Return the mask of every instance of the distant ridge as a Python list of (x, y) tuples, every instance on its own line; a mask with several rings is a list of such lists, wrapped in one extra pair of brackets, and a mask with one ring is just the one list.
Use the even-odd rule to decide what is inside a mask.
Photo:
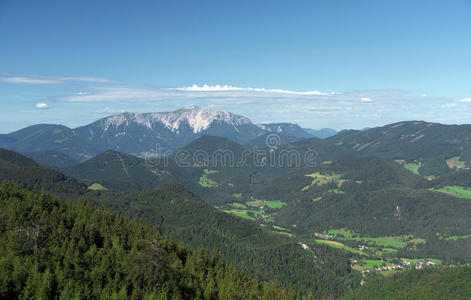
[(154, 151), (158, 149), (167, 152), (172, 152), (205, 135), (221, 136), (240, 144), (245, 144), (268, 132), (275, 132), (283, 136), (289, 136), (295, 140), (311, 136), (296, 124), (281, 123), (257, 125), (251, 122), (248, 118), (234, 113), (196, 106), (180, 109), (170, 112), (140, 113), (123, 113), (106, 117), (87, 125), (72, 129), (62, 125), (48, 124), (33, 125), (11, 133), (0, 135), (0, 146), (15, 151), (25, 154), (35, 159), (41, 164), (57, 167), (66, 167), (78, 162), (86, 160), (102, 152), (110, 150), (139, 155)]
[(304, 128), (305, 131), (314, 137), (325, 139), (335, 135), (339, 132), (335, 130), (330, 128), (324, 128), (316, 130), (317, 129)]

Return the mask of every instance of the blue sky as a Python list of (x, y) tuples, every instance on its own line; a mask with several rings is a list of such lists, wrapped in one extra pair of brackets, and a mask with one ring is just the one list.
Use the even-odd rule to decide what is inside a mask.
[(359, 128), (375, 126), (397, 121), (417, 119), (447, 123), (468, 123), (471, 106), (471, 1), (258, 1), (20, 1), (0, 0), (0, 132), (7, 132), (37, 123), (59, 123), (73, 127), (122, 111), (170, 111), (182, 106), (199, 105), (228, 110), (245, 115), (255, 122), (294, 122), (306, 127)]

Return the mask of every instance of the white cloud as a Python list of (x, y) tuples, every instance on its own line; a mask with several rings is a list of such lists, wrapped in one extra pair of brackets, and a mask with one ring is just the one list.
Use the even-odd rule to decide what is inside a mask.
[(466, 103), (471, 103), (471, 98), (466, 98), (459, 100), (459, 102)]
[(189, 87), (181, 87), (174, 89), (182, 91), (203, 92), (213, 92), (236, 91), (244, 91), (251, 92), (268, 93), (272, 93), (292, 95), (329, 95), (336, 94), (333, 92), (307, 91), (294, 91), (279, 89), (252, 88), (246, 88), (236, 87), (229, 85), (220, 85), (210, 86), (206, 84), (199, 86), (195, 84)]
[[(383, 124), (406, 120), (426, 119), (432, 121), (446, 121), (449, 116), (449, 112), (458, 102), (452, 98), (427, 96), (391, 89), (365, 90), (357, 90), (331, 93), (317, 92), (301, 92), (278, 89), (250, 88), (244, 88), (227, 85), (194, 85), (186, 87), (135, 87), (119, 85), (101, 86), (90, 86), (86, 89), (57, 99), (68, 102), (85, 103), (115, 103), (129, 111), (138, 111), (143, 112), (158, 111), (156, 107), (167, 109), (194, 105), (210, 107), (215, 109), (231, 111), (245, 115), (257, 122), (261, 120), (260, 110), (275, 109), (270, 115), (272, 121), (282, 120), (299, 123), (312, 124), (314, 119), (317, 125), (326, 127), (322, 123), (331, 123), (333, 118), (346, 126), (355, 126), (360, 123), (364, 127), (374, 124)], [(106, 109), (103, 113), (116, 113), (119, 111)], [(116, 104), (106, 104), (112, 107)], [(457, 115), (465, 112), (456, 112)]]
[(120, 82), (104, 78), (86, 77), (58, 77), (59, 80), (64, 81), (76, 81), (81, 82), (100, 83), (105, 83), (116, 84)]
[(201, 99), (216, 99), (223, 100), (227, 102), (231, 100), (244, 101), (251, 101), (255, 99), (269, 99), (273, 101), (276, 99), (287, 99), (302, 98), (306, 99), (325, 98), (329, 98), (341, 95), (332, 92), (306, 91), (302, 92), (278, 89), (250, 88), (245, 88), (235, 87), (228, 85), (218, 85), (212, 86), (206, 85), (200, 86), (194, 85), (187, 87), (168, 88), (150, 87), (145, 87), (141, 88), (137, 87), (111, 86), (90, 87), (88, 92), (81, 92), (74, 95), (64, 97), (61, 99), (70, 102), (112, 102), (127, 101), (136, 102), (174, 100)]
[(108, 115), (121, 113), (125, 111), (121, 109), (109, 108), (111, 107), (106, 107), (100, 110), (96, 110), (95, 113), (100, 114), (104, 114)]
[(55, 84), (60, 83), (60, 81), (53, 79), (46, 79), (27, 77), (0, 77), (0, 82), (6, 83), (19, 84)]
[(48, 104), (47, 104), (43, 102), (39, 102), (41, 103), (36, 103), (36, 108), (41, 109), (47, 109), (49, 108)]
[(9, 77), (0, 77), (0, 83), (21, 84), (60, 84), (71, 81), (72, 82), (79, 82), (98, 83), (115, 84), (119, 82), (104, 78), (84, 77), (60, 77), (55, 76), (51, 77), (45, 76), (13, 76)]
[(85, 93), (82, 92), (74, 95), (64, 97), (63, 100), (70, 102), (98, 102), (129, 101), (133, 102), (146, 101), (153, 101), (166, 100), (177, 96), (175, 92), (169, 92), (168, 89), (156, 88), (145, 88), (121, 87), (113, 87), (99, 87), (91, 88), (89, 92)]

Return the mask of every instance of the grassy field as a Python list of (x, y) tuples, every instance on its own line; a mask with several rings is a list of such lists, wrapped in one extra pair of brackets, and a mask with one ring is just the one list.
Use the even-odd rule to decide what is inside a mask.
[(378, 267), (382, 267), (380, 266), (386, 265), (386, 262), (382, 260), (368, 259), (361, 259), (360, 262), (360, 266), (364, 269), (372, 269)]
[(322, 240), (316, 239), (314, 240), (316, 243), (328, 245), (332, 247), (342, 249), (349, 252), (362, 255), (366, 255), (363, 252), (357, 249), (347, 246), (342, 243), (334, 241), (328, 240)]
[[(257, 219), (253, 216), (255, 216), (258, 216), (262, 214), (261, 212), (254, 210), (233, 209), (228, 210), (221, 210), (224, 212), (232, 214), (242, 218), (248, 219), (253, 221)], [(249, 215), (249, 212), (254, 215)]]
[(307, 174), (304, 176), (308, 177), (313, 178), (311, 184), (302, 188), (301, 191), (305, 191), (311, 187), (312, 186), (316, 185), (321, 186), (326, 184), (332, 181), (333, 180), (331, 176), (324, 175), (319, 172), (315, 172), (317, 173)]
[(403, 166), (408, 170), (417, 175), (420, 175), (419, 170), (422, 165), (419, 163), (408, 163)]
[(443, 188), (437, 189), (431, 189), (431, 190), (439, 192), (445, 193), (458, 198), (471, 199), (471, 188), (462, 187), (458, 186), (444, 186)]
[(398, 252), (398, 250), (393, 248), (383, 248), (381, 251), (381, 252), (389, 254), (394, 254)]
[(219, 171), (215, 170), (205, 169), (204, 168), (203, 173), (207, 175), (219, 173)]
[(382, 237), (372, 238), (374, 237), (361, 237), (351, 232), (346, 230), (336, 229), (332, 229), (327, 232), (335, 237), (340, 237), (351, 240), (367, 242), (386, 247), (402, 248), (408, 245), (406, 241), (407, 237), (400, 236)]
[(332, 189), (328, 191), (336, 194), (345, 194), (345, 192), (338, 189)]
[(273, 228), (279, 230), (284, 231), (288, 231), (286, 228), (274, 225), (273, 224)]
[(247, 209), (247, 206), (246, 205), (241, 203), (235, 203), (237, 202), (233, 203), (232, 202), (232, 206), (235, 208), (238, 208)]
[(212, 179), (208, 177), (208, 175), (218, 173), (218, 171), (216, 170), (203, 169), (203, 175), (201, 176), (199, 180), (199, 184), (203, 187), (210, 188), (219, 186), (218, 185), (218, 183)]
[(292, 237), (295, 235), (293, 234), (288, 232), (280, 231), (271, 231), (275, 233), (276, 233), (290, 237)]
[(466, 161), (461, 161), (461, 157), (460, 156), (456, 156), (446, 160), (446, 162), (449, 168), (451, 169), (455, 168), (459, 169), (466, 168)]
[(353, 238), (353, 233), (349, 231), (345, 230), (337, 229), (330, 229), (332, 230), (328, 230), (328, 233), (335, 236), (342, 236), (346, 238), (351, 239)]
[(470, 235), (454, 236), (452, 236), (444, 238), (444, 240), (453, 240), (464, 239), (471, 238), (471, 233)]
[(403, 237), (380, 237), (376, 238), (366, 237), (357, 237), (359, 238), (354, 238), (354, 240), (361, 241), (363, 241), (372, 243), (386, 247), (402, 248), (408, 245), (407, 244), (407, 243), (403, 241)]
[(87, 188), (94, 191), (100, 191), (107, 190), (107, 188), (102, 185), (98, 183), (95, 183), (93, 184)]
[(233, 196), (233, 197), (237, 199), (240, 199), (242, 197), (242, 193), (235, 193), (231, 195)]
[(278, 209), (283, 207), (283, 206), (287, 205), (287, 203), (279, 201), (271, 201), (263, 200), (260, 200), (256, 201), (250, 201), (246, 202), (246, 205), (254, 207), (260, 207), (262, 206), (274, 209)]
[(431, 261), (437, 264), (441, 264), (443, 262), (439, 259), (423, 258), (417, 258), (413, 259), (405, 258), (401, 258), (401, 261), (408, 261), (412, 263), (412, 264), (416, 264), (420, 261)]

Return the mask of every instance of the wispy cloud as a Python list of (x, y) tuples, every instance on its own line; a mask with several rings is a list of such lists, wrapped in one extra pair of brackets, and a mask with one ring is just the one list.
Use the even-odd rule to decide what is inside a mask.
[(61, 84), (67, 82), (80, 82), (93, 83), (112, 84), (116, 84), (120, 82), (104, 78), (86, 77), (62, 76), (55, 76), (51, 77), (47, 76), (4, 76), (0, 78), (0, 83), (21, 84)]
[(194, 84), (192, 86), (186, 87), (180, 87), (175, 89), (182, 91), (203, 92), (214, 92), (237, 91), (243, 91), (263, 93), (285, 94), (290, 95), (329, 95), (336, 94), (333, 92), (322, 92), (314, 90), (315, 91), (295, 91), (279, 89), (252, 88), (246, 88), (236, 87), (229, 85), (218, 85), (210, 86), (205, 84), (201, 86)]
[(0, 82), (4, 83), (21, 84), (55, 84), (60, 83), (60, 81), (53, 79), (31, 78), (33, 77), (0, 77)]
[(306, 91), (295, 91), (279, 89), (251, 88), (236, 87), (228, 85), (217, 85), (213, 86), (205, 85), (200, 86), (196, 85), (187, 87), (167, 88), (145, 87), (141, 88), (118, 86), (110, 86), (92, 87), (87, 91), (64, 97), (63, 100), (71, 102), (89, 102), (132, 101), (136, 102), (143, 101), (159, 101), (177, 99), (218, 99), (228, 101), (232, 99), (237, 99), (240, 101), (246, 101), (250, 99), (277, 99), (302, 98), (306, 99), (324, 97), (332, 97), (338, 94), (334, 92)]
[[(338, 91), (321, 91), (314, 89), (299, 91), (284, 89), (273, 89), (257, 87), (240, 87), (229, 85), (195, 85), (179, 87), (127, 86), (107, 79), (88, 77), (48, 77), (26, 76), (7, 77), (2, 75), (0, 82), (46, 84), (45, 88), (52, 88), (46, 85), (70, 82), (83, 82), (84, 84), (70, 86), (69, 92), (61, 86), (60, 94), (48, 95), (48, 101), (56, 101), (55, 107), (75, 107), (70, 110), (71, 117), (77, 111), (87, 111), (91, 122), (98, 114), (119, 114), (122, 110), (140, 112), (165, 111), (193, 105), (204, 106), (220, 110), (226, 110), (245, 115), (255, 122), (293, 122), (314, 128), (326, 127), (347, 128), (356, 128), (407, 120), (425, 119), (429, 121), (444, 122), (466, 118), (468, 114), (466, 103), (471, 103), (471, 98), (457, 99), (410, 93), (402, 90), (386, 89)], [(42, 102), (37, 104), (37, 109), (48, 109), (48, 104)], [(43, 93), (36, 101), (40, 102), (45, 97)]]
[(99, 83), (117, 84), (120, 82), (113, 80), (104, 78), (86, 77), (59, 77), (59, 80), (64, 81), (75, 81), (80, 82)]
[(36, 108), (41, 109), (48, 109), (49, 107), (47, 103), (41, 102), (40, 103), (36, 103)]
[[(59, 98), (63, 101), (78, 103), (115, 103), (129, 110), (154, 111), (157, 103), (159, 107), (171, 108), (191, 105), (208, 106), (216, 109), (227, 110), (245, 115), (257, 122), (262, 117), (260, 110), (268, 114), (272, 121), (280, 121), (295, 122), (307, 124), (317, 122), (324, 127), (338, 119), (346, 127), (361, 123), (368, 127), (374, 122), (382, 124), (405, 120), (425, 119), (438, 121), (447, 120), (446, 110), (459, 108), (458, 100), (444, 97), (436, 97), (410, 93), (405, 91), (389, 89), (365, 90), (359, 90), (338, 92), (298, 91), (247, 87), (243, 88), (226, 85), (194, 85), (186, 87), (167, 88), (157, 87), (133, 87), (118, 85), (120, 86), (95, 86), (71, 95)], [(450, 103), (456, 104), (455, 108)]]

